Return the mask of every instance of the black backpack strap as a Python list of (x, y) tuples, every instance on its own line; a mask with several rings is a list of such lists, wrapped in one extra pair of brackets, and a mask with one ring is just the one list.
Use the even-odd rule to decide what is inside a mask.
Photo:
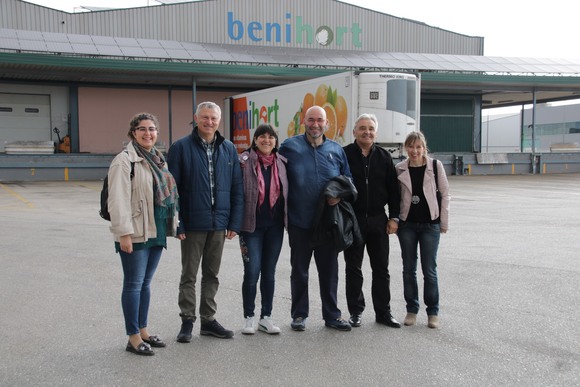
[[(130, 177), (131, 181), (134, 177), (134, 166), (135, 162), (131, 161), (130, 164), (131, 164)], [(125, 154), (126, 152), (128, 156), (128, 151), (126, 150), (125, 149)]]

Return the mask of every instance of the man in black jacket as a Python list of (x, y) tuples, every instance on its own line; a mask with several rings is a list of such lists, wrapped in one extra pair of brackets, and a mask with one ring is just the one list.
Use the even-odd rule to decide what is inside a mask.
[[(365, 245), (369, 256), (372, 273), (371, 293), (377, 322), (395, 328), (400, 328), (401, 324), (392, 317), (390, 307), (390, 277), (388, 269), (389, 257), (389, 234), (397, 233), (400, 202), (400, 193), (393, 161), (389, 152), (374, 144), (378, 127), (376, 115), (372, 114), (363, 114), (357, 118), (353, 131), (355, 142), (344, 147), (355, 186), (358, 192), (358, 198), (353, 204), (364, 243), (352, 246), (345, 250), (344, 254), (346, 265), (346, 291), (347, 303), (350, 314), (349, 324), (354, 327), (361, 326), (361, 316), (365, 308), (365, 299), (362, 290), (363, 280), (362, 267)], [(388, 204), (389, 218), (384, 210)]]

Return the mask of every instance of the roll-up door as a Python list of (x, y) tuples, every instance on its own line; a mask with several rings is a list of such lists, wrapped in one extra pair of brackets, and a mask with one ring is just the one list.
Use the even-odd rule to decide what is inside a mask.
[(22, 141), (52, 141), (50, 110), (50, 95), (0, 93), (0, 152), (4, 152), (5, 142)]

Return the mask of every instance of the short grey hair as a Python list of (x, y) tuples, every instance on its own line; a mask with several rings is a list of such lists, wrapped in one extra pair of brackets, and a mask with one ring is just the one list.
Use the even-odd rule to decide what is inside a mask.
[(219, 114), (221, 118), (221, 109), (216, 103), (208, 101), (205, 102), (200, 102), (202, 103), (198, 104), (195, 114), (195, 115), (199, 115), (200, 111), (203, 109), (207, 109), (216, 110)]
[(375, 114), (364, 113), (364, 114), (359, 115), (354, 124), (354, 128), (355, 130), (358, 124), (361, 120), (370, 120), (374, 123), (375, 129), (376, 130), (378, 131), (378, 123), (377, 118)]

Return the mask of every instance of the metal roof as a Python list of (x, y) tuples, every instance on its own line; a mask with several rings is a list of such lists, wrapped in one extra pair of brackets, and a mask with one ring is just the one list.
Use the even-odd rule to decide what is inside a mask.
[[(396, 71), (422, 73), (424, 92), (478, 93), (486, 96), (484, 100), (495, 106), (518, 103), (533, 90), (553, 92), (545, 97), (545, 101), (574, 97), (580, 90), (580, 64), (566, 59), (524, 58), (408, 53), (390, 53), (307, 49), (202, 43), (70, 34), (0, 28), (0, 79), (8, 79), (141, 84), (156, 85), (191, 86), (194, 78), (198, 87), (249, 88), (256, 89), (349, 70), (366, 71)], [(493, 93), (503, 94), (509, 91), (523, 94), (520, 98), (511, 98), (509, 103), (498, 103), (509, 100), (501, 96), (494, 98)]]
[(396, 69), (404, 71), (426, 71), (501, 74), (546, 75), (580, 75), (580, 64), (567, 59), (496, 57), (411, 53), (390, 53), (330, 50), (320, 50), (239, 45), (214, 44), (103, 36), (82, 35), (10, 29), (0, 28), (0, 50), (7, 52), (54, 54), (85, 57), (117, 59), (150, 60), (168, 62), (214, 63), (225, 64), (283, 66), (298, 66), (302, 68), (333, 68)]

